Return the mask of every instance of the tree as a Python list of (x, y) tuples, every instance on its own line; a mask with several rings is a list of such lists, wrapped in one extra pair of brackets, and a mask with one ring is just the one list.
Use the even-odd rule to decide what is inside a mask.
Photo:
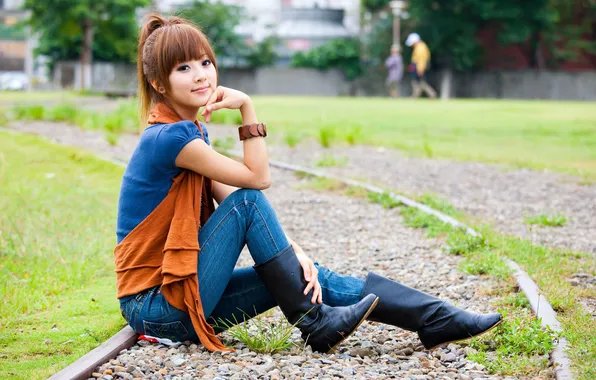
[(226, 62), (244, 63), (252, 68), (273, 64), (276, 58), (275, 48), (279, 40), (273, 36), (269, 37), (258, 43), (249, 45), (244, 40), (235, 30), (242, 20), (246, 18), (243, 8), (233, 5), (228, 5), (219, 1), (213, 2), (206, 0), (195, 0), (191, 3), (188, 3), (179, 11), (180, 15), (194, 22), (208, 37), (219, 60)]
[(104, 60), (126, 61), (131, 62), (136, 55), (136, 38), (138, 27), (135, 17), (136, 9), (149, 4), (149, 0), (25, 0), (24, 8), (30, 11), (30, 16), (27, 22), (31, 27), (32, 31), (38, 33), (40, 37), (40, 43), (36, 53), (50, 56), (52, 60), (52, 66), (57, 60), (80, 58), (82, 67), (82, 89), (88, 88), (89, 83), (87, 77), (90, 73), (91, 64), (94, 57)]
[(322, 70), (326, 70), (330, 68), (336, 68), (341, 69), (348, 80), (352, 80), (358, 77), (362, 72), (362, 66), (360, 60), (360, 41), (356, 38), (350, 38), (348, 39), (340, 39), (332, 40), (318, 47), (305, 52), (299, 52), (293, 55), (291, 62), (292, 67), (307, 67)]

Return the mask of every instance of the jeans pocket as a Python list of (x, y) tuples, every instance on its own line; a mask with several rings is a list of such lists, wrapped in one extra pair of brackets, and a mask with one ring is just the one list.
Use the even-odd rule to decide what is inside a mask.
[(146, 335), (157, 337), (170, 339), (174, 341), (181, 341), (185, 340), (188, 335), (188, 331), (184, 325), (181, 321), (177, 321), (164, 323), (160, 323), (144, 321), (143, 322), (145, 336)]

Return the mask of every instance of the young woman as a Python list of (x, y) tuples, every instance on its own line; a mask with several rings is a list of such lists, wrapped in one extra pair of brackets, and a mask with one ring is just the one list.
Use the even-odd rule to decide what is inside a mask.
[[(270, 187), (270, 175), (265, 140), (267, 133), (265, 125), (259, 122), (250, 97), (240, 91), (219, 86), (214, 54), (204, 34), (195, 26), (180, 18), (151, 15), (141, 30), (138, 53), (138, 76), (143, 132), (123, 177), (118, 209), (117, 244), (115, 249), (118, 295), (123, 316), (137, 333), (167, 338), (178, 341), (200, 341), (210, 350), (227, 350), (214, 333), (218, 319), (242, 320), (245, 312), (253, 316), (278, 305), (289, 322), (300, 328), (304, 340), (316, 351), (331, 352), (367, 318), (417, 332), (426, 349), (478, 335), (497, 325), (502, 320), (499, 314), (484, 315), (467, 312), (436, 298), (372, 273), (364, 280), (339, 274), (313, 263), (298, 245), (286, 236), (270, 204), (260, 190)], [(239, 110), (242, 116), (239, 137), (244, 146), (244, 158), (242, 164), (211, 150), (206, 126), (195, 121), (200, 108), (207, 123), (214, 111), (224, 108)], [(255, 263), (253, 267), (235, 268), (239, 255), (246, 244)]]

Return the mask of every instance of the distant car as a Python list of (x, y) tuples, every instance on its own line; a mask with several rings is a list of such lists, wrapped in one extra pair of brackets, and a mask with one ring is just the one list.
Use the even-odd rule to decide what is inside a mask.
[(28, 81), (27, 75), (23, 72), (4, 72), (0, 74), (0, 90), (23, 91), (27, 89)]

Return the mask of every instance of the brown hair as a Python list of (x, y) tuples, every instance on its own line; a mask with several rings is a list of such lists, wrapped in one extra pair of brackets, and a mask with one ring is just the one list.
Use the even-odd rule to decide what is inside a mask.
[(200, 28), (189, 21), (175, 16), (164, 18), (158, 14), (153, 13), (147, 16), (147, 20), (140, 31), (138, 48), (137, 65), (139, 105), (140, 111), (141, 131), (145, 128), (151, 107), (157, 103), (165, 100), (162, 94), (153, 88), (150, 81), (154, 80), (167, 91), (170, 89), (169, 76), (175, 65), (192, 60), (197, 60), (206, 54), (217, 70), (217, 65), (213, 50), (207, 38)]

